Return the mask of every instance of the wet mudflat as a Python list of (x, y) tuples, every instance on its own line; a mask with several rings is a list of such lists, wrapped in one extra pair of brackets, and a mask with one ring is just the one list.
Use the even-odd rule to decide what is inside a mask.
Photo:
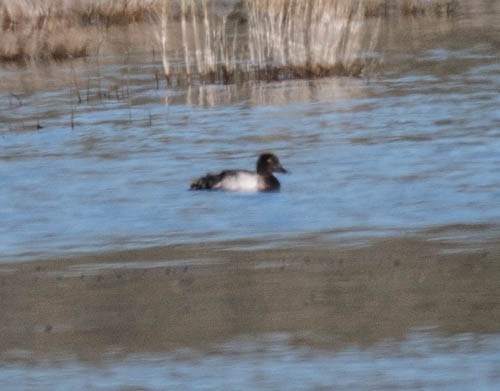
[[(311, 249), (309, 240), (292, 249), (240, 250), (254, 243), (228, 243), (164, 247), (6, 265), (1, 269), (0, 284), (2, 321), (1, 378), (7, 389), (16, 389), (12, 379), (20, 379), (28, 389), (30, 385), (115, 389), (127, 386), (161, 389), (172, 385), (189, 389), (213, 389), (224, 385), (248, 388), (263, 386), (282, 388), (284, 383), (292, 389), (315, 389), (323, 384), (334, 385), (343, 389), (356, 384), (371, 389), (383, 389), (388, 386), (407, 389), (433, 389), (438, 386), (454, 387), (458, 384), (492, 390), (498, 380), (500, 305), (498, 298), (500, 275), (500, 251), (494, 243), (484, 244), (480, 250), (447, 240), (435, 240), (421, 235), (417, 237), (379, 240), (356, 248), (330, 248), (319, 240)], [(439, 364), (431, 365), (425, 360), (434, 360)], [(59, 371), (65, 378), (51, 375)]]

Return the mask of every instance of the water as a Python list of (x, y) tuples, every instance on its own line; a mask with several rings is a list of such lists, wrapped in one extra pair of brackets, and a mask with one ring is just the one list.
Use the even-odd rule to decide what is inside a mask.
[[(108, 359), (98, 366), (89, 365), (69, 358), (61, 358), (54, 363), (42, 362), (33, 366), (14, 365), (6, 366), (0, 373), (1, 384), (11, 384), (15, 381), (15, 387), (3, 389), (8, 390), (32, 389), (68, 389), (81, 390), (138, 389), (157, 390), (174, 389), (197, 390), (233, 389), (342, 390), (362, 389), (379, 390), (395, 389), (414, 390), (476, 390), (495, 389), (500, 379), (498, 368), (500, 363), (498, 336), (475, 337), (467, 334), (449, 338), (418, 332), (401, 341), (389, 341), (367, 349), (354, 346), (338, 352), (316, 351), (294, 344), (286, 334), (267, 335), (256, 341), (252, 338), (242, 338), (212, 347), (212, 351), (208, 354), (192, 350), (179, 351), (168, 355), (134, 356), (116, 360)], [(62, 370), (65, 374), (64, 378), (58, 377)]]
[[(371, 81), (347, 78), (256, 83), (239, 86), (204, 85), (182, 90), (156, 89), (152, 66), (139, 66), (128, 77), (130, 99), (100, 99), (77, 105), (75, 94), (66, 90), (40, 91), (24, 98), (21, 106), (10, 96), (3, 94), (1, 168), (1, 260), (7, 261), (21, 257), (177, 243), (186, 241), (276, 237), (340, 230), (386, 232), (440, 225), (500, 222), (499, 200), (500, 128), (500, 66), (488, 45), (457, 51), (443, 49), (424, 51), (414, 70), (403, 74), (394, 71)], [(280, 177), (283, 191), (279, 194), (247, 195), (187, 192), (191, 178), (226, 168), (253, 168), (258, 152), (273, 150), (292, 174)], [(442, 74), (433, 70), (443, 62), (460, 62), (460, 72)], [(117, 73), (123, 75), (127, 69), (116, 65), (100, 70), (105, 84)], [(54, 73), (70, 71), (62, 66)], [(38, 120), (44, 129), (34, 130)]]
[[(234, 84), (167, 85), (161, 77), (163, 63), (155, 54), (139, 52), (24, 69), (0, 68), (0, 259), (1, 330), (0, 381), (3, 389), (341, 389), (495, 390), (500, 380), (498, 277), (498, 256), (482, 245), (485, 237), (498, 246), (500, 211), (500, 82), (499, 9), (493, 0), (452, 18), (404, 18), (382, 23), (380, 42), (370, 55), (382, 60), (376, 70), (362, 78), (337, 77)], [(188, 191), (191, 178), (226, 168), (253, 168), (259, 152), (274, 151), (291, 174), (279, 176), (283, 191), (275, 194), (242, 194)], [(314, 248), (318, 238), (349, 245), (361, 238), (389, 238), (397, 244), (370, 247), (364, 255), (297, 253), (300, 246)], [(283, 253), (268, 252), (253, 265), (255, 255), (230, 252), (249, 244), (255, 249), (298, 246)], [(430, 232), (431, 240), (416, 249), (396, 238), (417, 232)], [(443, 238), (459, 244), (450, 248), (427, 248)], [(175, 247), (149, 247), (189, 244), (196, 249), (178, 253)], [(198, 244), (213, 243), (220, 253)], [(56, 266), (43, 258), (63, 259)], [(88, 258), (65, 259), (84, 252)], [(138, 253), (112, 253), (131, 248)]]

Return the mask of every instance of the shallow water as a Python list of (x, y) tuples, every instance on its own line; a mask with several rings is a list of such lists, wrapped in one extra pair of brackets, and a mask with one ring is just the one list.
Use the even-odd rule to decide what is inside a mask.
[[(350, 390), (354, 389), (373, 390), (403, 389), (408, 390), (495, 390), (500, 379), (499, 337), (465, 334), (447, 338), (427, 332), (415, 332), (403, 341), (388, 341), (368, 349), (354, 346), (337, 352), (317, 351), (298, 345), (285, 334), (271, 334), (257, 339), (244, 337), (213, 346), (209, 354), (192, 350), (182, 350), (166, 355), (135, 355), (117, 360), (110, 358), (117, 353), (110, 352), (109, 357), (98, 366), (86, 364), (68, 357), (62, 357), (54, 362), (42, 362), (32, 366), (11, 364), (0, 371), (0, 381), (4, 384), (16, 384), (4, 390), (15, 390), (32, 388), (43, 389), (105, 390), (118, 389), (139, 389), (156, 390), (175, 389), (192, 390), (225, 389)], [(59, 375), (62, 371), (65, 375), (62, 379)]]
[[(138, 63), (139, 58), (128, 58), (125, 66), (113, 61), (99, 65), (55, 66), (36, 76), (4, 71), (5, 76), (34, 82), (36, 77), (44, 79), (46, 88), (28, 93), (10, 87), (0, 95), (2, 148), (0, 152), (0, 167), (2, 179), (0, 260), (5, 261), (65, 253), (159, 245), (190, 241), (282, 237), (325, 231), (380, 234), (451, 224), (499, 223), (500, 177), (497, 170), (500, 163), (500, 67), (498, 47), (483, 40), (462, 48), (448, 48), (445, 41), (441, 46), (420, 50), (417, 58), (402, 52), (387, 54), (384, 72), (369, 80), (345, 78), (250, 83), (236, 86), (208, 85), (166, 89), (154, 76), (159, 70), (158, 63)], [(281, 177), (282, 193), (248, 195), (188, 192), (191, 178), (225, 168), (253, 168), (259, 151), (274, 150), (292, 174)], [(61, 80), (74, 78), (68, 87), (61, 88)]]

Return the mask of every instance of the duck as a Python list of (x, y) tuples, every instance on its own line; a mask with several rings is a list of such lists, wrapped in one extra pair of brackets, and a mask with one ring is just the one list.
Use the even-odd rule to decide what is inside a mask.
[(272, 153), (263, 153), (258, 157), (256, 165), (256, 172), (245, 170), (224, 170), (218, 173), (208, 173), (204, 176), (193, 180), (191, 183), (190, 190), (221, 190), (237, 192), (276, 192), (280, 191), (280, 183), (273, 173), (286, 173), (288, 172), (281, 164), (277, 156)]

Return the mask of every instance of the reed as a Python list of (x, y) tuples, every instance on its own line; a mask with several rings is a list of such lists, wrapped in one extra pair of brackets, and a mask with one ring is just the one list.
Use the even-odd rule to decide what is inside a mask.
[(71, 58), (83, 57), (95, 54), (106, 37), (108, 29), (113, 26), (125, 26), (135, 23), (145, 22), (151, 20), (151, 14), (156, 12), (155, 7), (159, 4), (159, 0), (89, 0), (85, 1), (69, 0), (0, 0), (0, 61), (21, 63), (51, 60), (63, 60)]
[(229, 83), (252, 79), (278, 80), (289, 78), (306, 78), (339, 75), (359, 76), (368, 60), (365, 54), (374, 49), (379, 23), (367, 22), (365, 15), (365, 5), (363, 1), (327, 0), (243, 0), (229, 12), (214, 12), (214, 1), (202, 0), (180, 0), (181, 40), (184, 60), (180, 63), (175, 55), (178, 41), (169, 38), (174, 34), (170, 26), (176, 24), (167, 0), (165, 0), (160, 18), (162, 55), (165, 74), (169, 80), (178, 82), (191, 81), (195, 78), (204, 82), (216, 82)]
[[(0, 0), (0, 61), (22, 64), (100, 55), (114, 29), (140, 25), (143, 38), (162, 53), (163, 71), (168, 81), (180, 83), (194, 81), (231, 83), (251, 79), (277, 80), (287, 78), (339, 75), (359, 76), (372, 60), (367, 55), (376, 45), (381, 21), (390, 17), (451, 16), (457, 11), (459, 0), (85, 0)], [(123, 34), (122, 40), (135, 39), (138, 34)], [(124, 42), (121, 46), (129, 47), (131, 42)]]

